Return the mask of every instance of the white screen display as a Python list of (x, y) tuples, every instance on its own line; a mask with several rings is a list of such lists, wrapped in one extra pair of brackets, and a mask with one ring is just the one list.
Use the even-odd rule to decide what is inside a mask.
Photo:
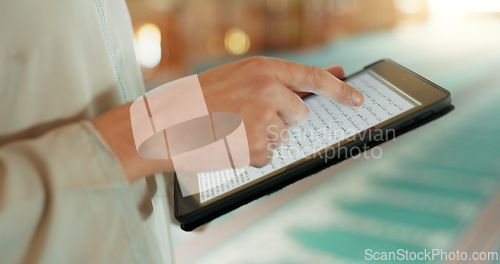
[(383, 79), (374, 72), (369, 70), (348, 79), (347, 83), (359, 90), (364, 96), (364, 104), (358, 108), (344, 106), (320, 96), (310, 96), (304, 100), (310, 111), (310, 115), (308, 121), (301, 125), (288, 131), (288, 144), (274, 151), (271, 163), (261, 168), (250, 167), (243, 169), (230, 169), (212, 172), (198, 173), (200, 199), (201, 203), (208, 201), (236, 188), (257, 179), (274, 171), (285, 167), (301, 159), (328, 147), (336, 144), (345, 139), (402, 113), (421, 104)]

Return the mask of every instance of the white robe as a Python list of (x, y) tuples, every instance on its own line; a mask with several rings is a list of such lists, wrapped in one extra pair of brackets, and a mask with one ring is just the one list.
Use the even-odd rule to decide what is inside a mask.
[(163, 181), (158, 183), (158, 189), (153, 200), (153, 213), (148, 219), (140, 212), (152, 207), (149, 199), (138, 208), (138, 202), (145, 201), (145, 182), (141, 181), (131, 186), (127, 181), (118, 160), (88, 120), (126, 101), (134, 100), (145, 91), (133, 47), (133, 32), (126, 4), (123, 0), (86, 0), (70, 1), (1, 0), (0, 5), (0, 257), (3, 263), (172, 263), (167, 221), (169, 217)]

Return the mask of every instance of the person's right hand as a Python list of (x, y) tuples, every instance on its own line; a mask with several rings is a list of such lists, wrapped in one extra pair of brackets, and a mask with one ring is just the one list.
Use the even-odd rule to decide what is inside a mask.
[[(296, 126), (308, 119), (309, 110), (300, 97), (308, 93), (314, 93), (351, 106), (360, 106), (364, 100), (362, 94), (354, 88), (339, 80), (345, 76), (341, 67), (335, 66), (325, 69), (309, 66), (272, 58), (260, 57), (253, 57), (212, 68), (198, 75), (209, 112), (234, 112), (242, 116), (245, 126), (250, 154), (250, 165), (258, 167), (266, 165), (271, 158), (272, 150), (269, 146), (276, 146), (286, 140), (286, 130), (291, 127)], [(142, 177), (159, 172), (173, 171), (174, 167), (171, 159), (163, 160), (147, 159), (143, 158), (137, 153), (132, 132), (130, 116), (130, 110), (131, 102), (110, 110), (91, 121), (119, 160), (130, 182), (134, 182)], [(276, 138), (271, 135), (282, 135)]]
[(363, 103), (363, 95), (354, 88), (340, 80), (345, 77), (342, 67), (336, 66), (325, 69), (286, 61), (279, 59), (264, 57), (252, 57), (215, 67), (198, 75), (209, 112), (233, 112), (241, 115), (245, 125), (250, 153), (250, 165), (260, 167), (266, 165), (270, 160), (272, 153), (272, 149), (287, 141), (287, 129), (299, 125), (308, 119), (309, 112), (308, 108), (299, 96), (308, 93), (314, 93), (346, 105), (357, 107)]

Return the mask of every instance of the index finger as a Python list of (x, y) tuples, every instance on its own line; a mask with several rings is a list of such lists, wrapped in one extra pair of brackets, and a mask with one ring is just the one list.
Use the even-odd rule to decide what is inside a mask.
[(278, 59), (272, 60), (279, 65), (276, 70), (272, 72), (277, 80), (296, 92), (308, 92), (317, 94), (333, 100), (342, 104), (359, 107), (363, 102), (363, 95), (357, 90), (351, 86), (335, 77), (326, 70), (313, 66), (299, 64)]

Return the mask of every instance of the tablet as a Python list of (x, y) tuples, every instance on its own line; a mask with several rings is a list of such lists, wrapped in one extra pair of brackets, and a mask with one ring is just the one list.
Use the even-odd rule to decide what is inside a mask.
[(188, 196), (182, 196), (177, 178), (174, 182), (174, 213), (183, 230), (189, 231), (262, 196), (269, 194), (301, 179), (348, 158), (361, 153), (377, 145), (439, 117), (452, 110), (450, 93), (444, 89), (394, 62), (386, 59), (373, 63), (362, 70), (348, 77), (344, 81), (359, 90), (364, 96), (364, 104), (358, 108), (344, 106), (318, 95), (307, 96), (303, 99), (310, 111), (309, 119), (301, 126), (288, 130), (289, 143), (274, 151), (271, 163), (261, 168), (251, 167), (198, 173), (196, 178), (200, 193)]

